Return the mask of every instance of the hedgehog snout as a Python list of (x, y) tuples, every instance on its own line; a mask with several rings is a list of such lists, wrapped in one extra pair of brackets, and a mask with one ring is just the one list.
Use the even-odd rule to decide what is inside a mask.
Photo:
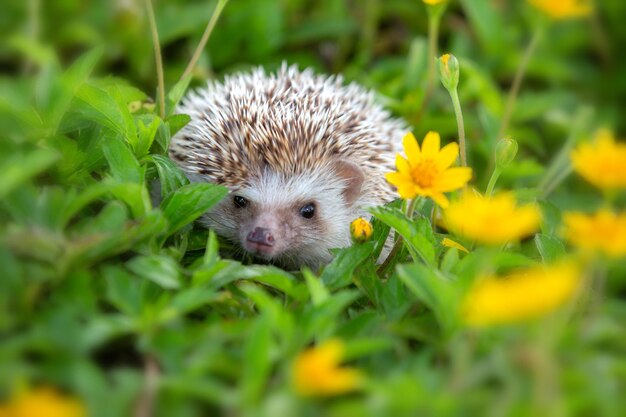
[(270, 254), (273, 248), (275, 240), (274, 236), (271, 230), (261, 227), (257, 227), (247, 235), (246, 242), (246, 247), (250, 252), (257, 253)]

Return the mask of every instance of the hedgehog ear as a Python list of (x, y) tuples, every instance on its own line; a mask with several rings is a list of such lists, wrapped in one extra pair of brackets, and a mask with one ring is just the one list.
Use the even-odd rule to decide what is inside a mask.
[(334, 169), (338, 177), (344, 180), (345, 187), (343, 191), (344, 198), (349, 205), (353, 205), (360, 195), (361, 194), (361, 190), (365, 177), (362, 170), (356, 165), (350, 162), (340, 160), (335, 162)]

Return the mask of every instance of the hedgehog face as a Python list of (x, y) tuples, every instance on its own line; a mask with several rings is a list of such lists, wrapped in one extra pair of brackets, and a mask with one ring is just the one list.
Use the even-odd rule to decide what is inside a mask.
[(297, 267), (304, 265), (316, 267), (331, 260), (329, 249), (349, 245), (349, 223), (356, 215), (357, 208), (355, 204), (363, 179), (356, 167), (343, 163), (330, 170), (321, 170), (331, 175), (308, 173), (290, 177), (269, 172), (265, 173), (245, 187), (232, 189), (230, 195), (206, 216), (205, 221), (219, 234), (228, 238), (256, 257), (288, 267)]

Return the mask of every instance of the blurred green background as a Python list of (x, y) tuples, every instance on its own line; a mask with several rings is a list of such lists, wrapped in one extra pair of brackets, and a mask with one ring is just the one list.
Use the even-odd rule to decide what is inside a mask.
[[(346, 250), (343, 262), (326, 269), (318, 282), (268, 266), (247, 266), (217, 257), (215, 237), (188, 224), (218, 197), (219, 189), (188, 189), (178, 170), (163, 157), (170, 135), (185, 121), (170, 114), (175, 97), (168, 101), (168, 117), (161, 122), (148, 108), (132, 114), (126, 108), (131, 101), (156, 101), (156, 69), (143, 0), (3, 0), (0, 4), (0, 230), (0, 398), (6, 398), (20, 384), (44, 382), (78, 395), (95, 417), (129, 416), (144, 386), (144, 364), (156, 359), (162, 371), (156, 410), (158, 416), (258, 415), (285, 416), (541, 415), (620, 416), (624, 413), (626, 289), (625, 266), (617, 261), (608, 271), (607, 298), (590, 316), (574, 315), (571, 327), (554, 318), (541, 325), (499, 330), (481, 337), (472, 332), (449, 335), (427, 307), (392, 272), (379, 285), (369, 245)], [(273, 70), (284, 61), (328, 73), (338, 73), (375, 90), (383, 104), (410, 123), (419, 139), (428, 130), (439, 131), (445, 141), (455, 140), (457, 129), (448, 93), (438, 83), (428, 105), (423, 108), (427, 63), (427, 14), (420, 0), (230, 0), (193, 72), (192, 86), (259, 65)], [(576, 141), (587, 139), (597, 127), (610, 127), (622, 138), (626, 129), (626, 25), (626, 1), (597, 1), (591, 17), (552, 23), (532, 59), (507, 134), (520, 142), (520, 154), (498, 183), (532, 199), (549, 163), (570, 136)], [(476, 185), (484, 189), (492, 168), (492, 154), (508, 89), (539, 16), (524, 0), (452, 0), (442, 20), (439, 53), (453, 52), (461, 62), (460, 94)], [(366, 393), (320, 401), (300, 401), (290, 388), (289, 363), (307, 345), (335, 334), (348, 342), (348, 358), (372, 377)], [(217, 1), (154, 0), (168, 93), (175, 86), (199, 40)], [(603, 203), (593, 188), (571, 177), (541, 204), (548, 223), (543, 232), (557, 236), (562, 208), (594, 208)], [(459, 275), (474, 273), (487, 263), (502, 267), (525, 266), (544, 257), (530, 241), (517, 251), (492, 257), (479, 253), (461, 265)], [(177, 197), (153, 209), (147, 196), (146, 181), (159, 177)], [(201, 191), (209, 196), (197, 206), (185, 205), (184, 197)], [(563, 244), (555, 237), (553, 252), (563, 254)], [(117, 138), (134, 136), (132, 149)], [(351, 282), (355, 267), (361, 281)], [(446, 256), (448, 266), (460, 259)]]

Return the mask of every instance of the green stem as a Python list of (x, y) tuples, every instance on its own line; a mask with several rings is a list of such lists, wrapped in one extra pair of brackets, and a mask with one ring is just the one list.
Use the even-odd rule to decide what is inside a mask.
[(165, 89), (162, 58), (154, 11), (151, 0), (144, 0), (147, 11), (153, 46), (154, 48), (155, 60), (158, 84), (158, 89), (157, 93), (159, 102), (159, 114), (162, 120), (165, 118)]
[[(402, 247), (403, 240), (402, 236), (398, 236), (398, 238), (394, 244), (394, 245), (386, 258), (376, 271), (379, 275), (387, 270), (391, 263), (398, 253)], [(414, 214), (417, 203), (420, 198), (416, 197), (410, 201), (405, 212), (409, 219), (412, 219)]]
[(425, 91), (421, 106), (416, 116), (416, 120), (420, 119), (432, 95), (434, 88), (434, 81), (436, 68), (435, 63), (437, 52), (438, 38), (440, 21), (442, 14), (441, 12), (433, 12), (429, 6), (428, 8), (428, 54), (427, 61), (428, 59), (427, 79)]
[(453, 89), (455, 90), (449, 91), (453, 104), (454, 111), (455, 113), (458, 131), (461, 163), (462, 166), (467, 166), (466, 144), (465, 135), (464, 121), (463, 117), (462, 110), (457, 90)]
[(522, 60), (519, 65), (510, 90), (507, 99), (500, 128), (496, 139), (502, 138), (509, 126), (510, 119), (516, 103), (517, 97), (529, 63), (537, 47), (543, 32), (542, 27), (536, 28), (528, 45), (524, 53)]
[(440, 22), (440, 14), (434, 13), (429, 13), (429, 17), (428, 38), (428, 63), (427, 86), (427, 91), (431, 91), (434, 85), (435, 67), (435, 61), (437, 54), (438, 38)]
[(497, 167), (496, 167), (493, 172), (490, 179), (485, 193), (487, 197), (490, 197), (493, 193), (494, 188), (497, 181), (503, 170)]
[(583, 108), (574, 116), (575, 122), (565, 143), (561, 148), (558, 153), (550, 164), (539, 186), (540, 195), (545, 198), (570, 174), (572, 169), (570, 163), (570, 150), (574, 147), (576, 140), (588, 125), (592, 114), (591, 109), (587, 108)]
[(194, 52), (179, 81), (185, 78), (190, 75), (199, 59), (202, 52), (224, 8), (228, 2), (228, 0), (219, 0), (206, 27), (201, 39)]

